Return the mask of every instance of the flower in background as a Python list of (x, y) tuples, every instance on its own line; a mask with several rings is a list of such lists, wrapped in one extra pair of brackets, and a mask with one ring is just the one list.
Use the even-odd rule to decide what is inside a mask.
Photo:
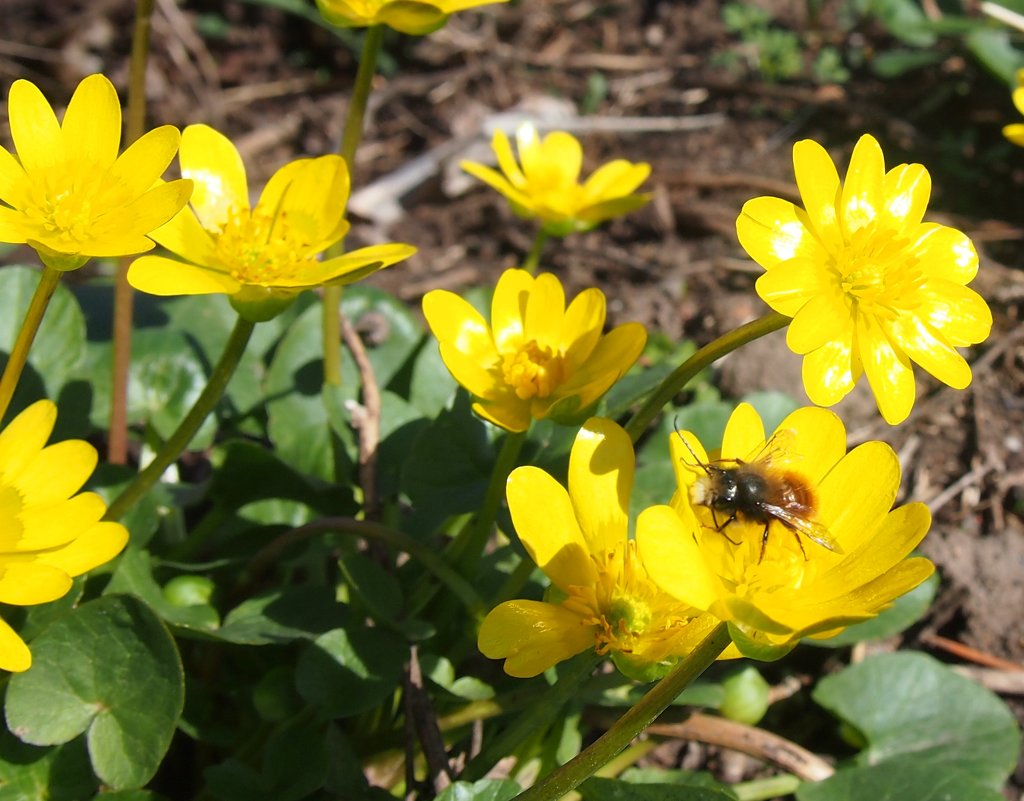
[[(900, 466), (894, 451), (883, 442), (867, 442), (847, 453), (845, 427), (834, 413), (813, 406), (790, 413), (767, 443), (762, 421), (753, 407), (741, 403), (728, 422), (719, 458), (711, 463), (697, 438), (687, 430), (672, 436), (671, 447), (678, 488), (672, 502), (689, 536), (673, 535), (668, 528), (653, 532), (638, 545), (652, 579), (668, 594), (728, 622), (736, 645), (744, 655), (759, 658), (776, 658), (803, 637), (828, 638), (853, 623), (869, 619), (930, 576), (935, 567), (926, 558), (906, 558), (925, 536), (931, 521), (927, 506), (916, 502), (891, 510), (900, 484)], [(733, 520), (708, 489), (708, 469), (750, 468), (752, 462), (775, 490), (758, 489), (759, 498), (772, 500), (791, 514), (768, 518), (767, 524), (740, 514)], [(806, 525), (793, 527), (793, 513)]]
[(991, 329), (991, 312), (982, 297), (966, 286), (977, 273), (978, 257), (969, 238), (957, 229), (921, 221), (930, 196), (930, 175), (921, 164), (902, 164), (886, 172), (880, 146), (871, 135), (863, 135), (854, 149), (844, 185), (824, 147), (808, 139), (795, 144), (793, 154), (796, 178), (805, 209), (779, 198), (761, 197), (746, 202), (736, 223), (739, 240), (750, 256), (767, 271), (756, 282), (757, 293), (774, 310), (793, 319), (786, 334), (789, 347), (803, 356), (803, 381), (808, 395), (815, 404), (830, 406), (844, 397), (865, 372), (885, 421), (896, 425), (908, 416), (916, 397), (912, 361), (946, 384), (961, 390), (971, 382), (971, 368), (956, 349), (984, 341)]
[(499, 129), (494, 133), (492, 144), (501, 172), (481, 164), (465, 161), (460, 164), (466, 172), (483, 181), (506, 197), (519, 216), (539, 218), (547, 234), (560, 236), (576, 231), (589, 230), (605, 220), (628, 213), (645, 205), (651, 196), (634, 193), (650, 173), (650, 165), (618, 159), (602, 165), (583, 184), (579, 183), (582, 160), (582, 146), (570, 133), (555, 131), (540, 139), (534, 126), (528, 123), (520, 126), (516, 134), (518, 164), (507, 135)]
[(545, 273), (535, 278), (522, 269), (508, 269), (499, 279), (492, 301), (490, 326), (469, 303), (453, 293), (434, 289), (423, 298), (424, 315), (439, 344), (442, 358), (454, 378), (475, 397), (474, 412), (508, 431), (526, 431), (532, 419), (576, 420), (630, 368), (645, 347), (647, 333), (640, 323), (627, 323), (602, 336), (606, 310), (605, 295), (595, 287), (583, 291), (566, 307), (564, 288), (555, 276)]
[(451, 13), (507, 0), (317, 0), (317, 5), (321, 13), (328, 22), (339, 27), (364, 27), (378, 25), (385, 25), (406, 34), (423, 35), (433, 32), (443, 26)]
[(63, 271), (79, 268), (91, 257), (114, 257), (148, 251), (155, 245), (148, 234), (174, 216), (188, 200), (192, 183), (186, 180), (157, 183), (179, 147), (179, 130), (168, 125), (149, 131), (118, 157), (121, 134), (121, 109), (115, 89), (107, 78), (96, 73), (82, 80), (75, 91), (61, 123), (37, 86), (26, 80), (15, 81), (8, 96), (8, 114), (16, 156), (0, 146), (0, 202), (0, 241), (33, 246), (46, 266)]
[[(83, 440), (70, 440), (46, 446), (56, 419), (56, 405), (43, 399), (24, 410), (0, 433), (0, 603), (24, 606), (50, 602), (65, 595), (72, 586), (72, 579), (114, 558), (128, 542), (128, 532), (122, 524), (102, 521), (107, 505), (94, 492), (77, 493), (97, 464), (96, 450)], [(0, 670), (23, 671), (31, 666), (31, 654), (23, 641), (6, 622), (0, 619)]]
[(190, 206), (152, 234), (154, 239), (178, 257), (143, 256), (132, 263), (127, 278), (134, 288), (156, 295), (227, 294), (234, 308), (245, 318), (256, 322), (274, 317), (302, 290), (326, 284), (348, 284), (415, 254), (411, 245), (392, 243), (368, 247), (320, 262), (319, 254), (344, 236), (350, 226), (343, 217), (349, 191), (349, 174), (343, 158), (335, 155), (293, 161), (278, 170), (268, 181), (254, 209), (250, 207), (246, 172), (238, 151), (228, 139), (207, 125), (191, 125), (183, 131), (180, 156), (182, 173), (196, 183)]
[[(1005, 126), (1002, 130), (1004, 136), (1011, 142), (1016, 145), (1024, 147), (1024, 124), (1020, 123), (1016, 123)], [(1016, 77), (1017, 81), (1017, 86), (1012, 95), (1013, 102), (1019, 113), (1024, 114), (1024, 68), (1017, 71)]]
[(478, 646), (486, 657), (505, 660), (504, 670), (513, 677), (531, 677), (564, 660), (591, 648), (601, 655), (611, 653), (618, 666), (630, 675), (641, 674), (689, 653), (718, 622), (670, 596), (654, 585), (636, 544), (668, 522), (674, 532), (680, 522), (674, 511), (666, 506), (648, 508), (638, 517), (636, 541), (629, 539), (627, 513), (634, 475), (634, 451), (628, 434), (611, 420), (590, 418), (577, 435), (570, 455), (568, 491), (543, 470), (530, 466), (515, 469), (506, 483), (508, 503), (517, 534), (529, 555), (551, 581), (548, 601), (514, 600), (500, 604), (487, 615), (478, 634)]

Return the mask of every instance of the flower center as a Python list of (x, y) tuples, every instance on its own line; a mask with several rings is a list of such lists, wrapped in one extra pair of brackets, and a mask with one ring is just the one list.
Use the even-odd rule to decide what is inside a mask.
[(561, 355), (546, 347), (539, 345), (535, 340), (531, 340), (512, 353), (504, 356), (502, 366), (504, 380), (514, 389), (518, 398), (525, 400), (535, 397), (542, 398), (548, 397), (556, 387), (565, 380), (565, 368)]
[(920, 303), (920, 291), (924, 285), (924, 276), (917, 257), (908, 249), (908, 241), (889, 232), (862, 229), (855, 232), (846, 248), (836, 261), (835, 268), (840, 289), (849, 300), (859, 305), (861, 310), (893, 317), (902, 312), (912, 310)]
[(228, 269), (230, 275), (240, 283), (273, 286), (284, 280), (294, 280), (315, 263), (315, 254), (309, 253), (310, 245), (296, 229), (289, 225), (286, 212), (281, 212), (275, 217), (260, 211), (236, 210), (232, 212), (216, 240), (216, 256)]

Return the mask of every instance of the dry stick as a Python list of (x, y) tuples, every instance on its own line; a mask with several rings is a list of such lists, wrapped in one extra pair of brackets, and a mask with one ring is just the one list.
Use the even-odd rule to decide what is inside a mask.
[[(359, 479), (363, 494), (363, 512), (366, 520), (378, 520), (380, 512), (376, 477), (381, 413), (381, 398), (373, 367), (360, 337), (346, 316), (339, 313), (342, 338), (351, 353), (359, 371), (362, 388), (363, 405), (361, 414), (353, 414), (352, 421), (359, 431)], [(325, 313), (332, 311), (325, 309)]]
[[(424, 687), (418, 656), (417, 646), (412, 644), (404, 678), (406, 715), (411, 720), (428, 766), (428, 775), (433, 786), (434, 795), (441, 792), (455, 779), (445, 748), (443, 738), (436, 716)], [(410, 770), (407, 763), (407, 777)]]
[(936, 634), (927, 633), (922, 635), (921, 640), (926, 644), (977, 664), (1000, 670), (1016, 672), (1024, 672), (1024, 665), (981, 651), (965, 644)]

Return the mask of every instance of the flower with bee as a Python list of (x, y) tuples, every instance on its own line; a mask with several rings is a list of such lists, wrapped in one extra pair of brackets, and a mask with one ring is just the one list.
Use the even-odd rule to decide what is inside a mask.
[(675, 534), (662, 527), (638, 545), (653, 580), (667, 593), (728, 623), (735, 643), (744, 656), (773, 659), (791, 649), (801, 637), (826, 638), (852, 624), (872, 617), (931, 575), (935, 567), (925, 558), (907, 556), (927, 533), (931, 517), (925, 504), (913, 503), (892, 509), (900, 481), (900, 466), (894, 451), (883, 442), (867, 442), (847, 453), (845, 428), (835, 413), (809, 406), (791, 413), (768, 439), (756, 410), (742, 403), (730, 417), (719, 456), (710, 460), (699, 440), (689, 431), (677, 432), (671, 444), (678, 489), (672, 502), (680, 520)]

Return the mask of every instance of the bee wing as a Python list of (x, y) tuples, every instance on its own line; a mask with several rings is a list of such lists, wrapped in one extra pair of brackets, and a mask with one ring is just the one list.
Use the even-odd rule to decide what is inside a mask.
[(796, 432), (792, 429), (779, 429), (771, 435), (751, 462), (766, 467), (777, 466), (781, 463), (791, 462), (800, 458), (799, 452), (794, 447)]
[(844, 554), (843, 550), (832, 536), (826, 526), (817, 521), (803, 517), (787, 509), (768, 503), (761, 503), (760, 507), (792, 530), (807, 537), (823, 547), (837, 554)]

